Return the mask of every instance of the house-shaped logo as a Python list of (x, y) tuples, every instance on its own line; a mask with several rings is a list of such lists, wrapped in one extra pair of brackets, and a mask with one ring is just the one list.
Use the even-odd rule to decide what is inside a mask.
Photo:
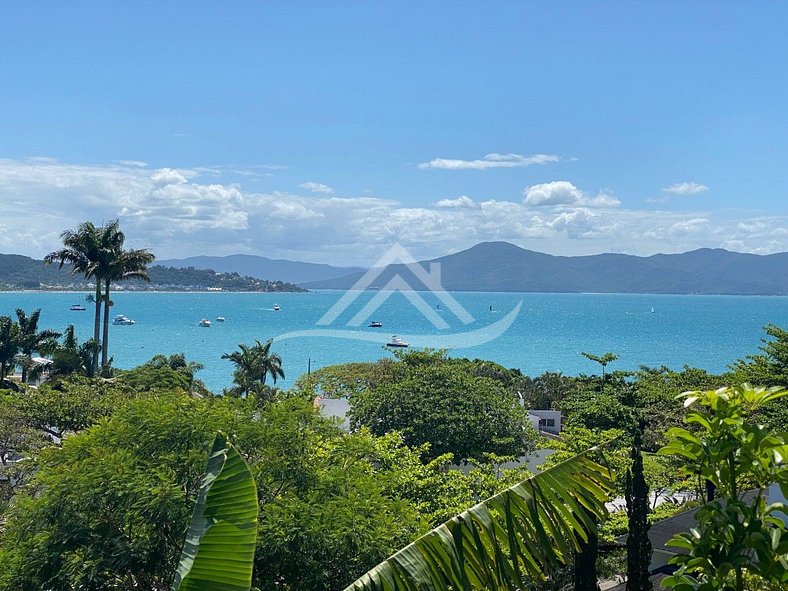
[[(396, 243), (318, 320), (317, 325), (326, 326), (335, 322), (339, 316), (349, 308), (362, 292), (370, 289), (390, 265), (402, 265), (423, 285), (423, 291), (429, 291), (465, 325), (475, 320), (441, 285), (441, 263), (431, 263), (429, 272), (419, 264), (405, 248)], [(438, 329), (448, 329), (449, 325), (432, 307), (407, 281), (401, 274), (396, 273), (376, 294), (362, 309), (351, 318), (347, 325), (355, 328), (368, 320), (394, 293), (401, 293)]]

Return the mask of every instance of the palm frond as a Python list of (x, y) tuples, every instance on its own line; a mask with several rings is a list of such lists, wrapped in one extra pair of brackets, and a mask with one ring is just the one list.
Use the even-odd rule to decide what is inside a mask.
[(513, 590), (521, 588), (524, 579), (544, 580), (547, 566), (563, 563), (595, 527), (595, 522), (607, 513), (605, 504), (614, 488), (612, 476), (608, 468), (590, 458), (599, 450), (589, 450), (527, 479), (500, 493), (485, 500), (429, 532), (372, 569), (349, 586), (345, 591), (444, 591), (448, 589), (467, 591), (472, 589)]

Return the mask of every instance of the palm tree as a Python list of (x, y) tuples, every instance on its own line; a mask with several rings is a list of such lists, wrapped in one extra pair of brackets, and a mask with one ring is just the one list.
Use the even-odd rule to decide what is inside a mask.
[(223, 354), (221, 358), (230, 360), (234, 364), (233, 377), (233, 381), (237, 386), (240, 393), (245, 396), (253, 387), (255, 380), (257, 363), (254, 349), (242, 343), (238, 345), (239, 350), (228, 354)]
[(279, 354), (269, 352), (274, 339), (270, 339), (262, 345), (259, 340), (255, 340), (256, 344), (253, 348), (258, 360), (260, 375), (260, 382), (265, 385), (267, 376), (270, 375), (275, 385), (278, 378), (285, 378), (282, 368), (282, 360)]
[(28, 375), (32, 353), (37, 352), (44, 354), (52, 352), (57, 346), (56, 340), (61, 334), (51, 329), (38, 330), (38, 324), (41, 310), (37, 309), (28, 316), (21, 308), (16, 310), (18, 328), (17, 341), (20, 363), (22, 367), (22, 382), (27, 382)]
[(17, 338), (18, 328), (17, 324), (13, 322), (11, 318), (3, 315), (0, 319), (0, 387), (15, 364), (15, 357), (18, 347)]
[(80, 345), (76, 336), (74, 325), (68, 325), (63, 337), (63, 342), (53, 353), (53, 365), (52, 370), (54, 375), (64, 375), (78, 373), (93, 377), (92, 364), (93, 355), (95, 348), (92, 338)]
[(112, 282), (135, 278), (150, 281), (146, 267), (155, 260), (155, 256), (147, 249), (131, 250), (123, 251), (122, 247), (125, 237), (116, 224), (112, 230), (113, 235), (108, 237), (107, 243), (117, 247), (106, 252), (106, 271), (103, 275), (104, 287), (104, 309), (101, 366), (106, 367), (108, 359), (108, 343), (110, 307), (112, 303), (110, 299), (110, 288)]
[(280, 355), (270, 351), (273, 340), (269, 339), (265, 344), (256, 339), (254, 346), (250, 347), (244, 344), (239, 344), (239, 350), (232, 353), (222, 355), (222, 359), (229, 359), (235, 366), (233, 377), (240, 393), (245, 396), (258, 385), (265, 385), (267, 376), (271, 376), (275, 385), (278, 378), (284, 378), (284, 373), (281, 366), (282, 362)]
[(95, 374), (98, 369), (98, 349), (100, 341), (101, 315), (101, 280), (105, 271), (106, 261), (105, 251), (109, 240), (113, 237), (113, 228), (117, 229), (118, 222), (115, 220), (104, 226), (98, 227), (91, 222), (84, 222), (78, 225), (75, 230), (66, 230), (60, 234), (64, 247), (47, 255), (44, 259), (45, 263), (50, 264), (58, 261), (60, 269), (67, 263), (72, 265), (71, 274), (82, 273), (86, 279), (95, 279), (96, 285), (93, 301), (95, 306), (92, 370)]

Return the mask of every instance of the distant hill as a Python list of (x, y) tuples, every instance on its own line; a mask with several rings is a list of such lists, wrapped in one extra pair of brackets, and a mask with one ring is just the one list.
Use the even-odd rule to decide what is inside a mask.
[[(125, 281), (120, 284), (122, 289), (133, 290), (172, 290), (176, 291), (213, 289), (227, 291), (291, 292), (305, 290), (289, 282), (265, 280), (232, 272), (220, 273), (210, 269), (178, 268), (155, 265), (149, 268), (150, 283), (138, 281)], [(80, 275), (72, 275), (68, 264), (60, 271), (57, 265), (45, 265), (42, 261), (19, 255), (0, 254), (0, 289), (67, 289), (80, 290), (89, 288), (90, 282)]]
[[(431, 262), (441, 264), (441, 285), (449, 291), (476, 291), (628, 293), (770, 295), (788, 295), (788, 253), (757, 255), (732, 252), (721, 249), (701, 249), (681, 254), (659, 254), (647, 257), (619, 254), (606, 254), (574, 257), (556, 256), (530, 251), (505, 242), (487, 242), (460, 252), (421, 263), (427, 271)], [(399, 273), (416, 289), (424, 289), (410, 272), (401, 265), (392, 265), (382, 270), (369, 287), (380, 290), (395, 274)], [(359, 272), (335, 279), (303, 284), (309, 289), (349, 289), (364, 275)]]
[(271, 259), (261, 256), (237, 254), (226, 256), (197, 256), (184, 259), (176, 259), (157, 261), (158, 265), (177, 267), (193, 267), (199, 269), (213, 269), (220, 272), (233, 272), (262, 279), (275, 279), (297, 284), (308, 282), (326, 280), (345, 276), (352, 273), (366, 270), (360, 267), (335, 267), (324, 264), (308, 263), (277, 259)]

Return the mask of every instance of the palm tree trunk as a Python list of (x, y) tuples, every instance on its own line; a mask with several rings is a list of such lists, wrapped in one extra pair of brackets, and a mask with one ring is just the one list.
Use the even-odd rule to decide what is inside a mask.
[(101, 365), (102, 369), (106, 366), (108, 357), (108, 339), (109, 325), (110, 303), (110, 284), (111, 282), (108, 278), (105, 285), (104, 304), (103, 333), (102, 346)]
[(99, 359), (98, 354), (98, 348), (100, 344), (101, 310), (101, 303), (102, 299), (101, 292), (101, 281), (96, 277), (95, 313), (94, 324), (94, 336), (93, 334), (94, 343), (92, 359), (92, 366), (94, 375), (98, 374), (98, 363)]

